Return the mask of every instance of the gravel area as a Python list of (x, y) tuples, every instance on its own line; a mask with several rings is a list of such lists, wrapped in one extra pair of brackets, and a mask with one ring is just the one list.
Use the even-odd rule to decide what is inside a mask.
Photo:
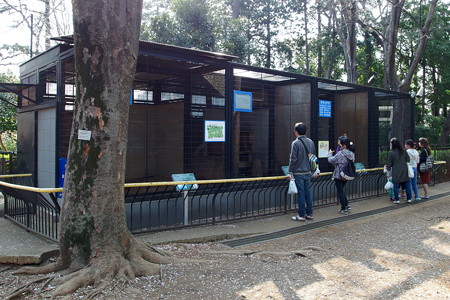
[[(138, 278), (128, 285), (113, 282), (108, 290), (100, 291), (87, 287), (61, 299), (117, 299), (441, 299), (450, 299), (450, 198), (444, 198), (402, 209), (262, 243), (233, 249), (218, 243), (188, 244), (169, 244), (156, 246), (161, 250), (167, 251), (175, 257), (197, 259), (203, 262), (164, 265), (160, 276)], [(16, 276), (12, 274), (17, 266), (0, 265), (0, 298), (4, 299), (20, 286), (30, 286), (31, 290), (21, 299), (39, 299), (48, 297), (53, 287), (47, 284), (44, 276)], [(43, 281), (28, 284), (39, 279)]]

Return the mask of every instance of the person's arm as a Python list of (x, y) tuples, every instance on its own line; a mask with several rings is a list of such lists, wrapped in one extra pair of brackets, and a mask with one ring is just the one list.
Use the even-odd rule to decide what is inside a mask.
[(298, 159), (298, 144), (294, 142), (292, 144), (290, 158), (289, 167), (289, 171), (290, 173), (294, 173), (295, 171), (294, 169)]
[(393, 163), (392, 155), (392, 151), (390, 151), (388, 155), (388, 161), (386, 166), (387, 170), (391, 170)]
[(421, 151), (420, 156), (419, 164), (425, 162), (427, 157), (427, 154), (425, 149), (424, 147)]
[(331, 151), (329, 151), (328, 155), (327, 159), (328, 157), (328, 162), (333, 165), (337, 165), (336, 164), (339, 158), (342, 154), (342, 152), (341, 151), (337, 153), (337, 154), (333, 156), (333, 152)]

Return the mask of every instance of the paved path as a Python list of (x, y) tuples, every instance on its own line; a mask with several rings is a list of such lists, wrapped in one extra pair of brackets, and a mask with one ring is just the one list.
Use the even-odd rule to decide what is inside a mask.
[[(319, 208), (314, 211), (315, 221), (295, 222), (291, 220), (291, 214), (266, 217), (253, 220), (239, 221), (214, 225), (209, 225), (161, 232), (149, 233), (137, 235), (137, 238), (149, 243), (160, 244), (174, 242), (192, 242), (235, 241), (242, 240), (247, 237), (252, 237), (252, 241), (243, 244), (265, 241), (262, 237), (268, 234), (276, 232), (286, 232), (294, 234), (314, 227), (310, 225), (314, 223), (320, 224), (315, 226), (328, 226), (334, 223), (344, 221), (351, 222), (352, 218), (338, 214), (338, 204), (326, 207)], [(54, 256), (58, 249), (57, 243), (47, 240), (24, 229), (1, 217), (0, 222), (0, 263), (29, 264), (38, 264), (50, 256)], [(352, 214), (355, 216), (364, 212), (376, 212), (383, 213), (383, 208), (394, 206), (385, 195), (351, 203), (352, 207)], [(444, 183), (430, 187), (430, 201), (443, 198), (450, 202), (450, 184)], [(0, 197), (0, 216), (3, 216), (3, 199)], [(399, 209), (409, 206), (405, 203), (399, 205)], [(413, 205), (419, 205), (428, 201), (419, 201)]]

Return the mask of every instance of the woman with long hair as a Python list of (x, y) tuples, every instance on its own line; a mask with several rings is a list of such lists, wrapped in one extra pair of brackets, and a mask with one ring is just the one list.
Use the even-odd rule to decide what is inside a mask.
[(338, 144), (341, 150), (333, 156), (333, 150), (330, 149), (328, 156), (328, 162), (332, 164), (335, 168), (332, 176), (332, 180), (334, 180), (336, 187), (341, 206), (339, 213), (344, 214), (348, 214), (349, 209), (351, 209), (348, 204), (348, 200), (344, 190), (347, 181), (342, 178), (340, 174), (345, 165), (350, 161), (355, 161), (354, 147), (350, 140), (345, 136), (341, 136), (338, 140)]
[(427, 139), (423, 137), (422, 137), (420, 138), (419, 139), (419, 146), (421, 149), (420, 158), (418, 168), (421, 181), (424, 191), (424, 196), (421, 198), (425, 199), (429, 199), (429, 195), (428, 190), (429, 192), (428, 185), (431, 180), (431, 172), (421, 172), (420, 169), (420, 164), (425, 163), (427, 158), (432, 152), (431, 148)]
[(390, 170), (392, 175), (392, 181), (394, 185), (394, 196), (395, 200), (392, 202), (395, 204), (399, 204), (399, 187), (401, 186), (406, 190), (407, 198), (407, 202), (410, 203), (412, 198), (411, 187), (410, 179), (408, 175), (408, 168), (407, 163), (410, 163), (410, 158), (407, 152), (404, 150), (400, 141), (393, 137), (390, 142), (391, 144), (391, 149), (388, 156), (388, 162), (386, 166), (387, 170)]

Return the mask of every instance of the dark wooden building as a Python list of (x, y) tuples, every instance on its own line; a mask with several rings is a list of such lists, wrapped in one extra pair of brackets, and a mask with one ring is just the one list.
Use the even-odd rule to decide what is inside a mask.
[[(233, 63), (234, 56), (141, 41), (134, 85), (130, 89), (130, 110), (126, 178), (126, 182), (168, 181), (174, 173), (194, 173), (197, 179), (210, 179), (282, 175), (281, 166), (288, 164), (291, 143), (294, 138), (294, 124), (301, 121), (307, 124), (309, 136), (315, 141), (318, 149), (335, 148), (337, 138), (344, 133), (357, 145), (356, 159), (367, 167), (379, 166), (379, 146), (387, 144), (392, 126), (400, 126), (404, 138), (413, 137), (414, 126), (413, 99), (407, 94), (291, 73)], [(21, 87), (15, 87), (20, 95), (18, 123), (18, 150), (21, 172), (33, 173), (38, 187), (56, 187), (61, 176), (59, 165), (67, 155), (75, 97), (75, 70), (72, 37), (57, 37), (60, 44), (22, 64), (20, 68)], [(404, 110), (400, 119), (392, 115), (392, 107), (399, 104)], [(319, 152), (321, 169), (326, 170), (330, 166)]]

